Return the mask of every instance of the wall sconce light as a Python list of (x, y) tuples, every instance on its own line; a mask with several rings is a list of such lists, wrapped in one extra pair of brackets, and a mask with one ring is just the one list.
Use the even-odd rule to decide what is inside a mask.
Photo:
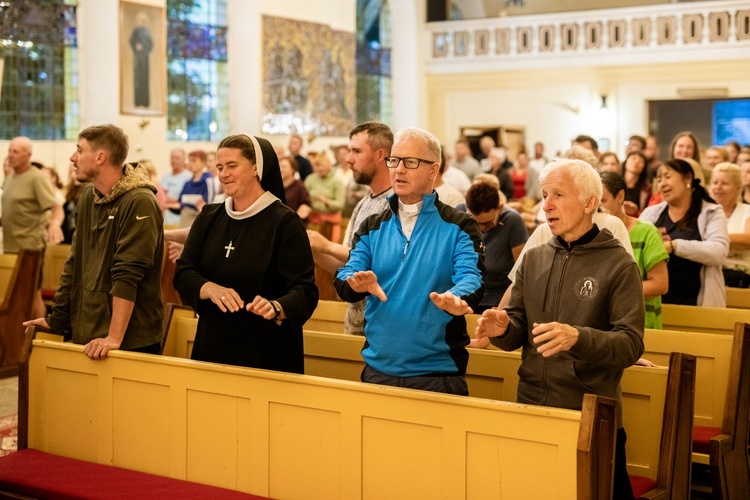
[(602, 95), (601, 98), (601, 104), (600, 109), (605, 110), (603, 109), (608, 109), (607, 101), (607, 97), (606, 95)]

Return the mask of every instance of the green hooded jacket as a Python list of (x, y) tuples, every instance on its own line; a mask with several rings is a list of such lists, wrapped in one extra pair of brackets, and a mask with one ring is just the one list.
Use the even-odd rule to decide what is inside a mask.
[(112, 298), (118, 297), (134, 302), (134, 308), (120, 348), (124, 350), (136, 349), (160, 342), (162, 329), (163, 309), (161, 298), (161, 273), (163, 254), (163, 215), (155, 196), (156, 188), (150, 180), (144, 167), (139, 164), (128, 164), (123, 167), (123, 175), (105, 197), (90, 184), (84, 188), (78, 206), (77, 222), (70, 255), (66, 263), (51, 313), (46, 319), (54, 333), (63, 334), (77, 344), (86, 344), (93, 339), (107, 337), (112, 314)]

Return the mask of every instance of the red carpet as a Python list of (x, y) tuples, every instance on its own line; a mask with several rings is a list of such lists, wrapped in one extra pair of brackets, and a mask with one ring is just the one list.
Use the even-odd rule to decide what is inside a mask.
[(11, 454), (17, 450), (17, 437), (18, 427), (17, 416), (16, 414), (0, 418), (0, 457)]

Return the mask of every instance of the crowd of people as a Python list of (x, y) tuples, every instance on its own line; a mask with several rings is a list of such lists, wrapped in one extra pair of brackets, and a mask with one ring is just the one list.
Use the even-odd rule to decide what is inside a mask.
[[(351, 130), (348, 144), (303, 155), (304, 138), (294, 134), (285, 149), (260, 137), (239, 134), (225, 137), (214, 151), (170, 151), (171, 171), (158, 180), (156, 167), (148, 159), (127, 164), (128, 138), (116, 125), (101, 125), (82, 130), (71, 158), (71, 178), (66, 191), (53, 169), (34, 167), (31, 141), (21, 136), (10, 141), (2, 201), (4, 252), (68, 242), (72, 249), (50, 311), (38, 302), (27, 325), (47, 328), (85, 346), (85, 355), (100, 360), (113, 348), (159, 354), (162, 318), (160, 279), (165, 240), (176, 263), (174, 287), (199, 318), (192, 359), (304, 374), (303, 326), (318, 304), (315, 265), (331, 273), (336, 293), (348, 303), (344, 333), (365, 336), (363, 382), (466, 395), (467, 347), (523, 350), (518, 393), (519, 402), (579, 409), (586, 391), (619, 399), (623, 369), (642, 360), (644, 328), (660, 328), (662, 303), (724, 307), (726, 286), (750, 287), (750, 148), (733, 143), (702, 149), (691, 131), (675, 135), (668, 155), (661, 159), (655, 137), (630, 136), (622, 162), (614, 152), (599, 152), (594, 138), (575, 136), (568, 150), (549, 160), (542, 142), (512, 151), (487, 135), (474, 142), (459, 137), (450, 156), (431, 132), (409, 127), (393, 133), (385, 123), (365, 122)], [(624, 464), (625, 433), (620, 420), (616, 449), (615, 498), (632, 498)], [(465, 314), (481, 314), (476, 332), (467, 332)]]

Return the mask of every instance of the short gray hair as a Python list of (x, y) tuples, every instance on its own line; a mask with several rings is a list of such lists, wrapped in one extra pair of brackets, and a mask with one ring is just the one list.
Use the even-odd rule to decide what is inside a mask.
[[(441, 153), (441, 145), (435, 136), (428, 131), (415, 127), (410, 127), (399, 130), (394, 137), (394, 143), (395, 143), (403, 139), (415, 139), (423, 141), (426, 145), (429, 153), (435, 158), (435, 163), (440, 163)], [(432, 160), (432, 158), (426, 158), (424, 159)]]
[(568, 174), (571, 178), (578, 191), (581, 201), (585, 203), (592, 196), (596, 197), (598, 206), (602, 196), (602, 185), (599, 173), (588, 163), (582, 160), (570, 159), (558, 159), (546, 165), (541, 171), (539, 175), (539, 180), (540, 184), (544, 183), (546, 177), (554, 171), (558, 170)]

